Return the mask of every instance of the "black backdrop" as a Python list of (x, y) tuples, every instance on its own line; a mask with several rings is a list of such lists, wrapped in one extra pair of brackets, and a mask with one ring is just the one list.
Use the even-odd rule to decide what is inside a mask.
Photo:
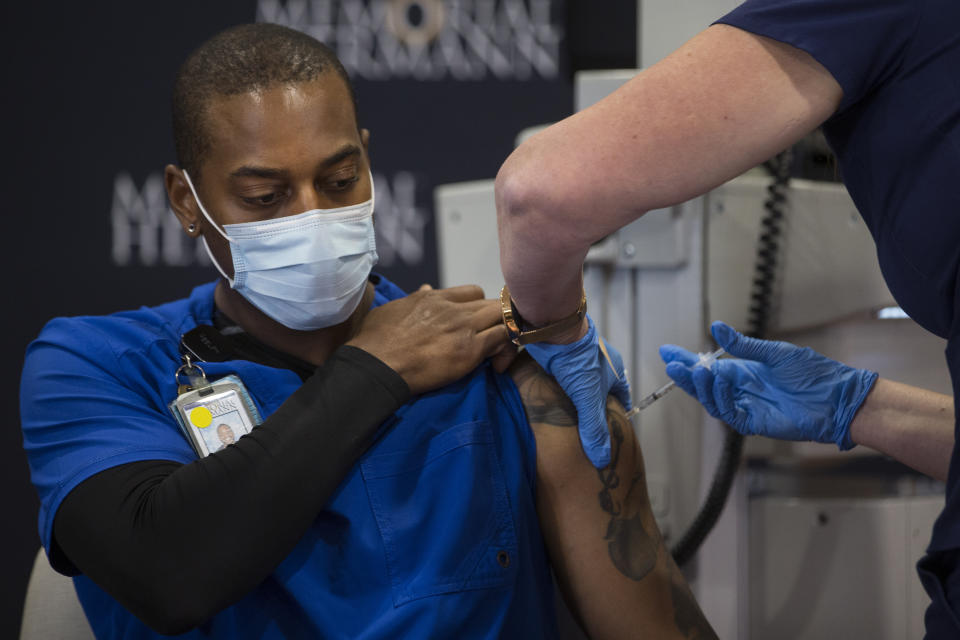
[[(38, 0), (7, 3), (2, 11), (4, 104), (3, 275), (4, 279), (2, 405), (8, 418), (0, 432), (4, 562), (0, 582), (0, 638), (16, 637), (27, 576), (37, 547), (36, 505), (19, 431), (18, 388), (24, 348), (49, 318), (60, 315), (99, 314), (178, 298), (215, 275), (192, 244), (187, 244), (168, 211), (160, 176), (165, 163), (175, 162), (169, 122), (169, 90), (177, 67), (192, 48), (220, 29), (238, 23), (269, 19), (330, 36), (354, 77), (359, 92), (361, 125), (372, 131), (371, 153), (378, 193), (377, 220), (380, 270), (407, 288), (437, 280), (431, 191), (436, 184), (493, 177), (521, 128), (563, 118), (572, 108), (572, 72), (579, 68), (629, 67), (635, 64), (636, 3), (632, 0), (596, 3), (591, 0), (284, 0), (124, 2), (55, 2)], [(415, 43), (434, 25), (439, 31), (420, 57)], [(406, 36), (408, 45), (390, 49)]]

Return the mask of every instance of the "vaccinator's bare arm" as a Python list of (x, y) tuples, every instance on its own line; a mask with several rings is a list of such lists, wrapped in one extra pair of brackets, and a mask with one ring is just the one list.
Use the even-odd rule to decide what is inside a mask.
[(950, 396), (888, 380), (879, 378), (851, 423), (850, 436), (853, 441), (881, 452), (919, 471), (942, 481), (946, 481), (955, 439), (954, 428), (955, 424), (954, 401)]
[(497, 177), (496, 192), (502, 269), (518, 310), (529, 323), (542, 324), (564, 317), (577, 309), (581, 288), (581, 264), (590, 245), (650, 210), (670, 206), (701, 195), (783, 150), (827, 119), (839, 105), (843, 91), (829, 72), (809, 55), (794, 47), (726, 25), (714, 25), (595, 105), (552, 126), (525, 142), (506, 160)]

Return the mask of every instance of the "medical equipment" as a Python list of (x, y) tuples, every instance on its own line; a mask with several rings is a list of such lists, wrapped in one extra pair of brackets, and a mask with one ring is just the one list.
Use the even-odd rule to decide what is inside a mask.
[[(671, 380), (641, 400), (626, 414), (627, 418), (631, 418), (664, 396), (677, 386), (675, 381)], [(699, 358), (694, 366), (697, 367), (701, 366), (710, 367), (718, 358), (726, 353), (722, 347), (715, 351), (708, 353), (698, 353)]]

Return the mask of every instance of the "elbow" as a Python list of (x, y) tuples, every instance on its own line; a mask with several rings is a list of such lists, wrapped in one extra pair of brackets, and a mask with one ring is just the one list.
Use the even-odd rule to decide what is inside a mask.
[(500, 168), (495, 180), (495, 195), (499, 223), (517, 227), (532, 227), (565, 214), (565, 205), (569, 198), (564, 198), (565, 182), (561, 177), (556, 153), (550, 153), (541, 140), (541, 134), (526, 141), (513, 151)]
[(527, 222), (531, 216), (535, 216), (542, 211), (542, 207), (537, 204), (538, 196), (535, 192), (535, 186), (531, 180), (524, 178), (530, 172), (523, 157), (515, 151), (502, 165), (495, 178), (494, 189), (498, 221), (501, 230), (508, 229), (513, 230)]
[(174, 636), (184, 634), (200, 625), (191, 620), (168, 617), (159, 617), (150, 620), (140, 619), (153, 631), (164, 636)]
[(144, 592), (145, 598), (132, 603), (129, 598), (124, 603), (138, 619), (153, 630), (163, 635), (176, 635), (185, 633), (207, 622), (224, 607), (192, 589), (160, 590), (154, 588)]
[(214, 613), (203, 611), (196, 607), (182, 606), (158, 606), (154, 605), (137, 613), (137, 617), (152, 630), (162, 635), (179, 635), (192, 630), (206, 622), (213, 617)]
[(495, 198), (501, 249), (507, 248), (511, 245), (528, 246), (530, 242), (545, 243), (559, 251), (570, 251), (582, 246), (589, 246), (590, 241), (579, 236), (584, 226), (577, 223), (576, 216), (579, 198), (577, 193), (568, 193), (570, 184), (559, 176), (557, 168), (544, 161), (543, 154), (530, 147), (535, 139), (525, 143), (511, 154), (500, 168), (495, 180)]

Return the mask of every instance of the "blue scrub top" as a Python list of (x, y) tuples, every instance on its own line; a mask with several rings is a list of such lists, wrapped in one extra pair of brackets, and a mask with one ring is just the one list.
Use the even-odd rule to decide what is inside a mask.
[[(946, 355), (952, 378), (958, 425), (960, 415), (960, 313), (960, 0), (749, 0), (718, 22), (787, 43), (807, 52), (831, 73), (845, 93), (837, 111), (824, 125), (825, 136), (838, 157), (842, 178), (876, 242), (879, 264), (889, 288), (902, 308), (921, 326), (948, 340)], [(946, 506), (937, 521), (927, 555), (919, 565), (921, 579), (934, 601), (926, 615), (928, 637), (960, 638), (960, 522), (960, 449), (954, 447), (947, 487)]]
[[(290, 555), (247, 596), (182, 638), (556, 638), (553, 586), (535, 507), (535, 442), (513, 380), (484, 365), (460, 381), (411, 400), (389, 419), (380, 438), (352, 469)], [(189, 298), (157, 307), (99, 317), (61, 318), (51, 321), (28, 349), (21, 387), (21, 412), (25, 446), (41, 504), (39, 523), (42, 541), (49, 554), (55, 512), (70, 490), (99, 471), (133, 461), (159, 459), (188, 463), (196, 458), (166, 405), (175, 398), (179, 336), (199, 324), (212, 324), (214, 284), (197, 287)], [(233, 372), (243, 380), (263, 417), (271, 415), (302, 383), (293, 372), (245, 361), (203, 364), (212, 380)], [(87, 577), (74, 578), (80, 601), (98, 638), (160, 638)], [(376, 286), (375, 306), (405, 294), (384, 278)], [(217, 542), (196, 531), (196, 554)]]

